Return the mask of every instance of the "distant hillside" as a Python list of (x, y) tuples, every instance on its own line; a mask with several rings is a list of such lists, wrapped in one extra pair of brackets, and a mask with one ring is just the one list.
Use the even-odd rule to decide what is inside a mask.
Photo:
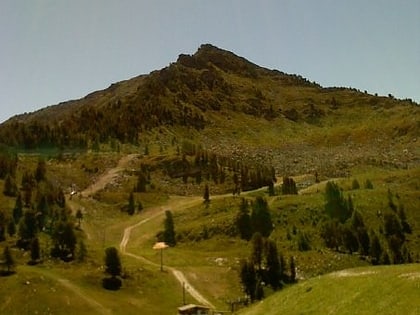
[(33, 113), (16, 116), (0, 125), (0, 142), (5, 145), (25, 149), (50, 148), (74, 148), (87, 149), (96, 148), (103, 144), (132, 144), (142, 147), (155, 143), (162, 148), (181, 142), (186, 139), (196, 145), (227, 156), (261, 162), (275, 161), (275, 168), (283, 173), (294, 174), (312, 172), (318, 170), (332, 176), (345, 175), (348, 168), (355, 164), (388, 165), (405, 168), (418, 165), (420, 153), (417, 143), (420, 132), (420, 106), (409, 100), (397, 100), (392, 97), (379, 97), (348, 88), (324, 88), (302, 77), (260, 67), (228, 51), (207, 44), (201, 46), (194, 55), (180, 55), (177, 61), (160, 70), (117, 83), (104, 90), (94, 92), (79, 100), (70, 101), (45, 108)]
[(240, 315), (315, 314), (397, 314), (415, 315), (420, 313), (420, 302), (418, 298), (420, 278), (420, 265), (402, 265), (359, 268), (344, 270), (308, 280), (293, 286), (271, 296), (261, 302), (239, 312)]

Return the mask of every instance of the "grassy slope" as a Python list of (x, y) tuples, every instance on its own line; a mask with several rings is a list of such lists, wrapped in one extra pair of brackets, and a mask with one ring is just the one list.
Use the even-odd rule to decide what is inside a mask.
[(237, 314), (248, 315), (301, 314), (403, 314), (409, 315), (420, 314), (420, 302), (418, 298), (420, 293), (420, 264), (406, 265), (366, 267), (345, 270), (310, 279), (285, 289), (247, 309), (242, 310)]

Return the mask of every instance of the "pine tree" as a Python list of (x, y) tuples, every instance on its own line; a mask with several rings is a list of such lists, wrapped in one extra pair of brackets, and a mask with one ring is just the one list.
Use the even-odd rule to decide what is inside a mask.
[(18, 191), (14, 178), (9, 174), (8, 173), (5, 179), (3, 194), (4, 192), (4, 195), (11, 197), (15, 197), (16, 196)]
[(252, 207), (251, 218), (252, 230), (255, 232), (259, 232), (262, 236), (267, 237), (272, 233), (273, 227), (270, 210), (267, 201), (262, 197), (257, 197), (255, 201), (253, 202)]
[(83, 240), (81, 240), (78, 245), (77, 258), (78, 261), (80, 262), (84, 262), (87, 255), (87, 249), (85, 244)]
[(41, 158), (42, 159), (39, 159), (35, 173), (35, 179), (38, 183), (39, 182), (46, 179), (46, 164), (45, 160)]
[(12, 270), (15, 265), (15, 261), (10, 250), (9, 246), (6, 246), (4, 249), (3, 254), (4, 264), (7, 268), (7, 273), (10, 274)]
[(121, 275), (122, 268), (120, 259), (118, 251), (115, 247), (108, 247), (105, 251), (105, 272), (113, 277), (115, 277)]
[(240, 279), (244, 289), (246, 295), (248, 295), (252, 303), (255, 299), (256, 288), (257, 282), (257, 275), (254, 266), (254, 264), (246, 260), (241, 260), (240, 266)]
[(31, 249), (30, 247), (31, 255), (31, 261), (32, 263), (36, 263), (40, 258), (40, 246), (38, 238), (35, 237), (31, 242)]
[(267, 276), (268, 282), (273, 289), (273, 290), (277, 290), (281, 286), (281, 282), (282, 268), (280, 262), (276, 244), (273, 240), (266, 240), (266, 262)]
[(14, 208), (13, 209), (13, 218), (16, 224), (18, 223), (23, 214), (23, 206), (21, 194), (19, 193), (17, 196)]
[(372, 260), (372, 264), (376, 265), (380, 263), (380, 261), (382, 254), (382, 249), (378, 236), (377, 237), (376, 233), (372, 232), (371, 234), (370, 241), (370, 245), (369, 256), (370, 254)]
[(11, 219), (8, 224), (7, 228), (7, 232), (11, 238), (12, 237), (16, 234), (16, 225), (13, 219)]
[(209, 187), (206, 183), (204, 190), (203, 199), (204, 199), (204, 203), (208, 204), (210, 202), (210, 198)]
[(135, 211), (135, 204), (134, 195), (132, 191), (129, 196), (128, 207), (128, 214), (130, 215), (134, 215)]
[(238, 229), (241, 238), (246, 240), (248, 241), (251, 239), (252, 235), (252, 230), (251, 219), (249, 213), (249, 206), (248, 201), (244, 198), (242, 198), (242, 200), (236, 220), (236, 225)]
[(174, 246), (176, 245), (176, 241), (174, 225), (173, 217), (171, 211), (167, 210), (166, 209), (165, 214), (166, 217), (164, 221), (164, 226), (163, 239), (166, 244), (170, 246)]
[(258, 232), (254, 233), (251, 240), (252, 244), (252, 248), (251, 259), (252, 263), (257, 267), (258, 272), (261, 272), (262, 268), (262, 262), (264, 250), (264, 240), (262, 235)]
[(349, 208), (349, 202), (344, 199), (343, 195), (341, 190), (337, 184), (333, 182), (327, 182), (326, 187), (325, 199), (326, 199), (325, 207), (325, 211), (328, 216), (333, 219), (338, 219), (342, 223), (352, 216), (351, 208)]

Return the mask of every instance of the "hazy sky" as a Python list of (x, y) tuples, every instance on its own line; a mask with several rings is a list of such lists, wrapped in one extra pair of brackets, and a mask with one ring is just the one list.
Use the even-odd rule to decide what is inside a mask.
[(324, 86), (345, 86), (383, 95), (390, 93), (399, 98), (411, 98), (420, 103), (420, 0), (253, 0), (147, 0), (0, 0), (0, 122), (15, 114), (31, 111), (66, 100), (80, 98), (91, 92), (108, 87), (112, 83), (162, 68), (175, 61), (180, 53), (193, 54), (202, 43), (210, 43), (233, 52), (263, 66), (301, 75)]

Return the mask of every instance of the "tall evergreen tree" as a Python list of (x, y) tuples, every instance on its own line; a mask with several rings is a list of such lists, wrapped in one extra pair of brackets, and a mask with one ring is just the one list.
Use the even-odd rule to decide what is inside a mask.
[(166, 209), (165, 214), (166, 217), (164, 221), (164, 226), (163, 239), (166, 244), (170, 246), (174, 246), (176, 245), (176, 241), (174, 223), (173, 219), (172, 212)]
[(252, 228), (251, 219), (249, 213), (249, 205), (248, 201), (244, 198), (242, 198), (241, 204), (239, 208), (239, 212), (236, 219), (236, 225), (238, 229), (241, 238), (246, 240), (248, 241), (251, 239), (252, 235)]
[(10, 174), (7, 174), (6, 179), (5, 177), (4, 189), (3, 191), (4, 195), (11, 197), (15, 197), (17, 195), (18, 191), (15, 180), (14, 179)]
[(270, 210), (267, 201), (262, 197), (257, 197), (255, 201), (254, 201), (252, 205), (251, 220), (252, 228), (253, 232), (259, 232), (262, 236), (267, 237), (272, 233), (273, 227)]
[(333, 219), (338, 219), (343, 224), (347, 219), (351, 217), (352, 213), (348, 203), (343, 196), (342, 191), (336, 183), (332, 182), (327, 182), (326, 187), (325, 199), (326, 199), (325, 207), (325, 211), (328, 216)]
[(272, 240), (266, 240), (266, 262), (267, 278), (268, 282), (273, 289), (276, 290), (281, 286), (282, 267), (280, 262), (277, 248), (276, 243)]
[(105, 272), (114, 277), (121, 275), (122, 267), (118, 251), (115, 247), (107, 247), (105, 251)]
[(13, 209), (13, 218), (16, 224), (18, 223), (23, 214), (23, 204), (21, 195), (20, 192), (17, 196), (14, 208)]
[(262, 264), (264, 249), (264, 240), (262, 235), (258, 232), (254, 233), (251, 240), (252, 244), (252, 248), (251, 259), (252, 263), (257, 267), (258, 272), (261, 272), (262, 268)]
[(132, 191), (129, 196), (128, 206), (128, 210), (127, 210), (129, 215), (133, 215), (135, 212), (135, 204), (134, 195)]
[(210, 197), (209, 188), (208, 184), (206, 184), (204, 189), (203, 200), (204, 198), (204, 203), (209, 203), (210, 201)]
[(257, 275), (254, 266), (254, 264), (244, 259), (245, 260), (241, 260), (240, 275), (240, 279), (242, 284), (244, 288), (245, 294), (250, 297), (251, 302), (255, 300), (256, 287), (257, 283)]
[(10, 250), (9, 246), (6, 246), (4, 249), (3, 254), (4, 264), (7, 268), (7, 273), (10, 274), (13, 269), (13, 268), (15, 265), (15, 260)]
[(369, 255), (370, 255), (372, 260), (372, 264), (376, 265), (380, 263), (380, 259), (382, 255), (382, 249), (378, 236), (377, 237), (376, 233), (373, 232), (371, 233), (370, 242), (370, 247)]
[(40, 258), (40, 246), (39, 241), (37, 237), (35, 237), (31, 242), (31, 249), (30, 247), (31, 255), (31, 262), (36, 263)]

